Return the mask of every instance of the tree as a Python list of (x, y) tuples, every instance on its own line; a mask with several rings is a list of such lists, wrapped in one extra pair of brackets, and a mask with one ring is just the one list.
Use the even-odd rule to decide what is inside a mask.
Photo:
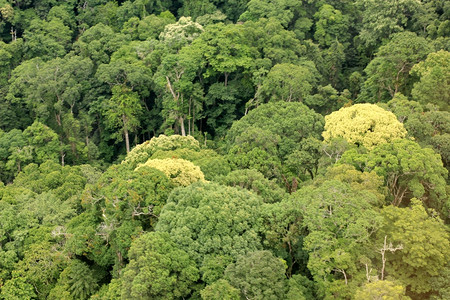
[(98, 283), (99, 279), (97, 275), (94, 271), (90, 269), (88, 265), (76, 259), (73, 259), (60, 275), (60, 277), (54, 289), (49, 293), (49, 299), (64, 299), (62, 298), (71, 299), (89, 299), (90, 295), (94, 293), (98, 288)]
[(237, 300), (241, 299), (240, 296), (240, 291), (232, 286), (231, 286), (229, 282), (223, 279), (220, 279), (210, 285), (207, 285), (201, 292), (201, 296), (203, 300)]
[(215, 179), (215, 181), (224, 185), (235, 187), (239, 187), (250, 190), (257, 194), (263, 199), (265, 203), (272, 203), (279, 202), (286, 196), (286, 192), (277, 185), (275, 181), (266, 179), (263, 174), (253, 169), (244, 169), (240, 170), (235, 170), (224, 176), (221, 176)]
[(356, 104), (350, 107), (345, 107), (325, 117), (325, 130), (322, 134), (326, 142), (338, 137), (342, 137), (350, 143), (365, 147), (370, 150), (378, 145), (391, 142), (398, 138), (402, 138), (406, 136), (406, 131), (401, 123), (397, 119), (394, 114), (385, 110), (374, 104)]
[(411, 68), (411, 74), (419, 75), (420, 81), (414, 84), (413, 90), (411, 91), (413, 99), (424, 105), (429, 103), (437, 105), (441, 111), (449, 111), (450, 109), (449, 101), (450, 97), (450, 62), (450, 52), (442, 50), (429, 54), (426, 60), (420, 62)]
[(301, 4), (295, 1), (271, 0), (251, 0), (247, 5), (247, 10), (240, 16), (239, 20), (244, 21), (256, 21), (263, 18), (271, 18), (278, 19), (279, 21), (285, 28), (288, 27), (293, 20), (294, 16), (301, 8)]
[[(261, 105), (233, 124), (227, 135), (227, 146), (230, 162), (240, 169), (256, 169), (265, 175), (269, 179), (277, 179), (279, 183), (284, 183), (289, 190), (295, 190), (286, 176), (292, 176), (301, 179), (306, 171), (312, 179), (316, 175), (320, 144), (319, 140), (323, 124), (323, 117), (308, 108), (303, 103), (287, 102), (281, 103), (270, 103)], [(296, 158), (289, 160), (290, 156)]]
[(239, 257), (235, 263), (229, 265), (225, 271), (225, 278), (229, 281), (231, 285), (240, 290), (242, 296), (246, 299), (280, 299), (284, 297), (286, 293), (286, 281), (285, 272), (286, 266), (285, 262), (275, 257), (270, 251), (255, 251)]
[(413, 199), (411, 207), (407, 208), (400, 208), (392, 206), (385, 207), (382, 211), (382, 215), (384, 219), (383, 226), (377, 233), (376, 237), (377, 245), (382, 244), (381, 240), (387, 236), (389, 241), (395, 245), (401, 244), (404, 248), (400, 251), (390, 252), (386, 253), (386, 271), (387, 277), (401, 282), (415, 299), (420, 299), (427, 293), (433, 292), (433, 281), (443, 273), (446, 267), (446, 258), (449, 254), (449, 238), (448, 233), (441, 219), (435, 216), (429, 216), (419, 200)]
[(112, 28), (102, 23), (99, 23), (83, 32), (83, 33), (73, 45), (75, 51), (81, 56), (90, 58), (94, 62), (96, 66), (109, 63), (111, 55), (123, 45), (128, 43), (130, 39), (129, 35), (114, 33)]
[(435, 153), (432, 149), (420, 147), (417, 143), (409, 140), (400, 139), (387, 144), (382, 144), (374, 148), (369, 152), (365, 154), (359, 154), (354, 150), (350, 150), (343, 154), (340, 163), (348, 163), (354, 165), (359, 171), (374, 171), (379, 175), (383, 177), (385, 184), (388, 188), (393, 205), (397, 206), (407, 204), (407, 201), (413, 197), (420, 198), (426, 207), (434, 208), (441, 214), (443, 218), (447, 218), (449, 203), (446, 191), (446, 179), (448, 175), (447, 170), (443, 167), (440, 155)]
[(199, 279), (199, 272), (195, 263), (186, 251), (182, 250), (171, 240), (171, 236), (167, 233), (163, 232), (149, 232), (144, 234), (133, 242), (129, 251), (130, 261), (123, 271), (121, 279), (122, 287), (122, 298), (127, 299), (174, 299), (183, 298), (190, 294), (193, 284)]
[(129, 133), (135, 131), (139, 126), (139, 116), (142, 112), (142, 108), (138, 94), (130, 90), (126, 87), (118, 85), (112, 88), (113, 95), (110, 99), (104, 112), (108, 126), (114, 129), (119, 127), (119, 132), (115, 134), (117, 140), (122, 140), (122, 134), (125, 139), (127, 153), (130, 153), (130, 148)]
[(93, 70), (93, 66), (91, 60), (87, 58), (83, 59), (77, 56), (66, 56), (64, 59), (58, 58), (45, 62), (41, 61), (39, 57), (25, 62), (14, 70), (10, 80), (9, 92), (7, 97), (10, 101), (22, 104), (32, 112), (32, 116), (40, 121), (48, 124), (52, 124), (55, 130), (62, 125), (62, 118), (63, 114), (68, 113), (74, 114), (77, 110), (82, 109), (87, 104), (83, 101), (87, 92), (91, 88), (90, 81)]
[(321, 296), (349, 297), (353, 286), (358, 285), (362, 279), (359, 269), (358, 260), (368, 251), (369, 241), (372, 235), (381, 225), (382, 218), (373, 208), (372, 204), (377, 202), (376, 196), (367, 191), (361, 190), (354, 190), (347, 184), (337, 181), (327, 181), (317, 187), (307, 186), (292, 195), (292, 199), (302, 213), (303, 217), (303, 224), (309, 233), (305, 238), (303, 248), (309, 252), (308, 268), (317, 284)]
[(314, 15), (314, 17), (316, 20), (314, 37), (317, 42), (323, 47), (327, 47), (331, 46), (333, 42), (337, 40), (342, 43), (346, 43), (349, 38), (349, 19), (347, 15), (343, 15), (341, 11), (328, 4), (323, 4), (320, 8)]
[(379, 48), (374, 59), (369, 64), (365, 70), (367, 77), (363, 85), (361, 93), (358, 98), (358, 101), (371, 102), (382, 102), (391, 99), (398, 92), (408, 95), (411, 88), (412, 82), (409, 76), (410, 71), (413, 66), (425, 58), (432, 50), (426, 39), (411, 32), (396, 33), (387, 44)]
[(412, 0), (390, 1), (385, 1), (381, 2), (373, 0), (360, 0), (356, 2), (362, 14), (362, 28), (359, 34), (359, 37), (366, 48), (375, 49), (381, 43), (389, 39), (393, 34), (404, 31), (406, 29), (410, 29), (408, 25), (414, 23), (416, 14), (423, 10), (424, 3)]
[(166, 159), (152, 159), (148, 160), (145, 164), (138, 166), (137, 170), (142, 167), (148, 167), (157, 169), (163, 172), (170, 180), (176, 186), (187, 186), (195, 182), (200, 181), (204, 181), (204, 175), (198, 166), (194, 165), (193, 163), (183, 159), (168, 158)]
[(263, 81), (261, 86), (257, 94), (261, 103), (272, 101), (300, 102), (304, 102), (305, 98), (310, 94), (317, 83), (318, 76), (316, 68), (308, 64), (300, 65), (302, 66), (291, 64), (276, 64), (269, 72)]
[(71, 220), (68, 226), (68, 231), (72, 234), (68, 241), (68, 249), (77, 254), (82, 253), (99, 265), (106, 266), (114, 265), (116, 274), (124, 266), (128, 257), (128, 250), (134, 238), (144, 230), (151, 230), (157, 221), (161, 211), (173, 186), (167, 177), (159, 170), (146, 166), (142, 166), (135, 170), (129, 168), (125, 165), (113, 165), (93, 184), (87, 186), (81, 198), (82, 204), (86, 211)]
[[(167, 232), (175, 243), (188, 254), (197, 264), (199, 268), (203, 266), (201, 270), (203, 281), (205, 274), (216, 279), (221, 278), (226, 265), (218, 261), (233, 261), (240, 255), (260, 249), (261, 245), (258, 234), (259, 230), (260, 208), (262, 201), (258, 196), (242, 189), (227, 187), (214, 183), (197, 182), (185, 188), (174, 189), (161, 213), (155, 230), (161, 232)], [(213, 263), (210, 267), (206, 262)], [(224, 258), (219, 260), (220, 256)]]
[(391, 281), (383, 280), (367, 283), (362, 287), (357, 290), (355, 294), (355, 299), (373, 299), (373, 300), (377, 299), (396, 300), (410, 300), (411, 298), (405, 295), (405, 287), (400, 284)]
[(180, 148), (173, 150), (157, 150), (151, 157), (151, 159), (166, 159), (170, 158), (175, 159), (183, 159), (191, 162), (195, 165), (199, 167), (203, 173), (206, 180), (212, 180), (219, 176), (224, 176), (230, 172), (230, 168), (229, 164), (227, 160), (224, 156), (220, 155), (212, 149), (206, 149), (194, 150), (187, 148)]
[(47, 21), (36, 18), (31, 21), (30, 25), (24, 33), (24, 42), (25, 58), (30, 59), (34, 57), (39, 57), (44, 60), (47, 60), (58, 57), (63, 57), (68, 49), (69, 49), (72, 33), (69, 27), (65, 25), (61, 19), (57, 18)]
[(392, 100), (387, 103), (387, 109), (393, 112), (397, 117), (399, 121), (403, 123), (408, 133), (408, 136), (413, 137), (415, 141), (419, 143), (423, 147), (427, 147), (432, 146), (436, 153), (440, 154), (445, 167), (450, 167), (450, 138), (450, 112), (446, 111), (438, 111), (436, 107), (431, 105), (423, 106), (418, 102), (409, 100), (404, 96), (398, 93)]
[(127, 155), (122, 163), (123, 164), (128, 165), (132, 169), (136, 168), (140, 163), (144, 163), (148, 161), (157, 151), (164, 152), (170, 151), (174, 151), (178, 149), (184, 149), (191, 150), (196, 152), (200, 151), (200, 144), (194, 137), (190, 136), (170, 135), (172, 136), (160, 135), (157, 137), (153, 137), (153, 138), (138, 145), (131, 150)]

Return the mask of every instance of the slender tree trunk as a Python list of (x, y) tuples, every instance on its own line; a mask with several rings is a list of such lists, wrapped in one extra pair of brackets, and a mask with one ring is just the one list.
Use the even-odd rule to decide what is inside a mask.
[(186, 133), (184, 123), (184, 118), (180, 116), (179, 119), (180, 127), (181, 131), (181, 135), (184, 136), (186, 136)]
[(125, 115), (122, 116), (122, 117), (124, 125), (124, 134), (126, 145), (126, 150), (128, 154), (130, 151), (129, 134), (127, 127), (127, 119)]

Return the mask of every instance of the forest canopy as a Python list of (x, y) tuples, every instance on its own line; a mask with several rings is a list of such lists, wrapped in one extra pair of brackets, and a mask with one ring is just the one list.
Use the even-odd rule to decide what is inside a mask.
[(450, 299), (450, 226), (450, 76), (450, 2), (435, 0), (318, 0), (119, 0), (52, 1), (38, 0), (0, 0), (0, 299), (89, 299), (93, 300), (124, 299)]

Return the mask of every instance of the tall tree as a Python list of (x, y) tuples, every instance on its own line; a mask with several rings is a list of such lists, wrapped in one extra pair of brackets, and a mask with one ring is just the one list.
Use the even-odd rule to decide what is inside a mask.
[(108, 126), (113, 129), (120, 129), (115, 134), (116, 139), (119, 141), (125, 138), (126, 148), (128, 154), (130, 151), (130, 141), (129, 134), (134, 131), (140, 126), (139, 117), (142, 112), (142, 106), (137, 92), (133, 92), (125, 86), (118, 85), (113, 87), (112, 91), (113, 95), (108, 102), (104, 112)]

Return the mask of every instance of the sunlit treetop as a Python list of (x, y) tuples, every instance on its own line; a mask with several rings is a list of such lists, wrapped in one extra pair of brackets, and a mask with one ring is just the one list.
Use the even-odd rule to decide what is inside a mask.
[(402, 123), (399, 122), (394, 114), (385, 110), (374, 104), (356, 104), (350, 107), (345, 107), (338, 110), (325, 117), (325, 130), (322, 134), (326, 142), (334, 138), (339, 137), (346, 139), (349, 143), (353, 143), (359, 146), (363, 146), (370, 150), (380, 144), (388, 143), (398, 138), (404, 138), (407, 133)]

